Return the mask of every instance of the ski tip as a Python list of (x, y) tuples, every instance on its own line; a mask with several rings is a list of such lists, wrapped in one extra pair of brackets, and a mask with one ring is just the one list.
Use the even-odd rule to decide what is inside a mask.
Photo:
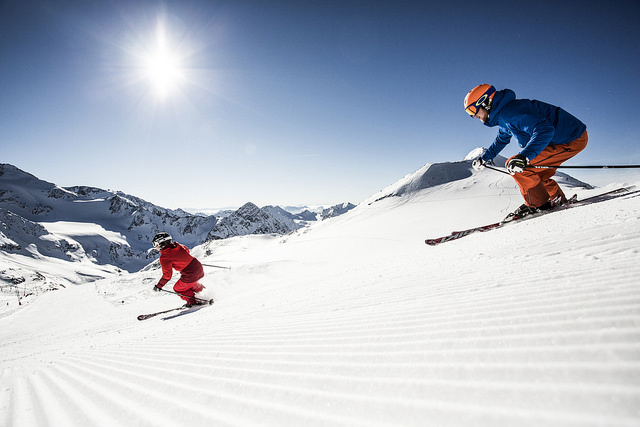
[(209, 300), (209, 305), (212, 305), (214, 302), (214, 300), (212, 299)]

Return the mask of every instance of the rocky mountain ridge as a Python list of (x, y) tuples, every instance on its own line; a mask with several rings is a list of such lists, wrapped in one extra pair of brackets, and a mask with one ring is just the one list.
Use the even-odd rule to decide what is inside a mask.
[(287, 234), (321, 218), (302, 214), (294, 215), (276, 206), (267, 206), (260, 208), (250, 202), (223, 218), (212, 215), (191, 214), (180, 209), (174, 210), (160, 207), (135, 196), (121, 192), (86, 186), (61, 187), (38, 178), (10, 164), (0, 164), (0, 251), (32, 257), (54, 257), (62, 260), (73, 261), (87, 260), (100, 265), (111, 265), (131, 272), (139, 270), (158, 256), (154, 251), (150, 251), (152, 238), (158, 231), (166, 231), (179, 241), (190, 247), (199, 245), (209, 240), (220, 239), (249, 234)]

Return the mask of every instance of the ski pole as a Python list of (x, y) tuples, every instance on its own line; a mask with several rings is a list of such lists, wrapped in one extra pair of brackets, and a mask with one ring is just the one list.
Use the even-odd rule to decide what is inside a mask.
[(193, 296), (194, 297), (190, 297), (190, 296), (175, 292), (166, 290), (162, 288), (159, 288), (160, 290), (165, 292), (170, 293), (177, 295), (182, 296), (189, 298), (193, 298), (200, 301), (207, 302), (207, 303), (210, 301)]
[(485, 164), (484, 168), (485, 167), (491, 170), (492, 170), (505, 174), (510, 175), (507, 171), (493, 167), (490, 166)]
[(585, 169), (611, 169), (634, 168), (640, 168), (640, 165), (599, 165), (577, 166), (566, 166), (560, 165), (554, 166), (534, 165), (530, 165), (526, 167), (528, 168), (549, 169), (562, 168)]
[(222, 266), (206, 264), (203, 263), (202, 265), (204, 266), (216, 268), (227, 269), (231, 269), (231, 267)]

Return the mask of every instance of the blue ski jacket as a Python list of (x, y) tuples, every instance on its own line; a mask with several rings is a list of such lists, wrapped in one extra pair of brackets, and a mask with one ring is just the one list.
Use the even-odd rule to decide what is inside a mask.
[(569, 113), (561, 108), (537, 100), (517, 99), (514, 91), (507, 89), (495, 92), (489, 118), (484, 124), (490, 127), (499, 126), (498, 134), (493, 143), (481, 157), (486, 161), (491, 160), (509, 144), (512, 136), (515, 136), (519, 145), (523, 149), (520, 153), (528, 159), (533, 160), (549, 145), (563, 144), (568, 143), (580, 137), (586, 129), (586, 125)]

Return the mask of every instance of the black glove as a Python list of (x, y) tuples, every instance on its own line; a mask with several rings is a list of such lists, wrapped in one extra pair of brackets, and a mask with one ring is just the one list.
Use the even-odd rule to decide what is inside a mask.
[(520, 153), (514, 156), (507, 162), (506, 167), (507, 171), (512, 175), (516, 173), (522, 173), (528, 164), (528, 159)]
[(477, 171), (484, 169), (484, 168), (487, 163), (487, 162), (480, 157), (477, 157), (472, 163), (472, 167)]
[(155, 285), (153, 289), (154, 291), (158, 292), (162, 290), (162, 287), (160, 287), (157, 285)]

